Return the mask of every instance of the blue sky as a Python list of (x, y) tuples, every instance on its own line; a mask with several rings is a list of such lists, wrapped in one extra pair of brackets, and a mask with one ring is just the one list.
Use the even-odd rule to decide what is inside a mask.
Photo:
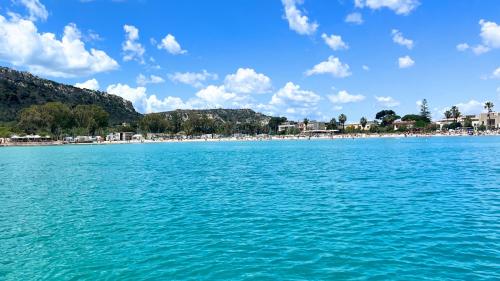
[(297, 119), (307, 118), (326, 120), (345, 112), (349, 122), (357, 122), (362, 115), (372, 119), (378, 110), (389, 108), (401, 114), (417, 112), (417, 101), (427, 98), (435, 118), (441, 117), (441, 112), (452, 105), (458, 105), (464, 113), (478, 113), (487, 99), (500, 104), (500, 3), (495, 0), (282, 0), (199, 1), (195, 0), (170, 1), (136, 0), (108, 1), (2, 0), (0, 7), (0, 59), (2, 65), (33, 72), (42, 77), (69, 84), (106, 91), (131, 100), (139, 112), (153, 112), (184, 108), (252, 108), (261, 112)]

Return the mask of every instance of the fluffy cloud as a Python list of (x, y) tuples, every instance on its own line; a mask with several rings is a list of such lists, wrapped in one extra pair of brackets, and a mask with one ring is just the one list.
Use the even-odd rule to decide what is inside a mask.
[(144, 102), (145, 112), (148, 113), (168, 111), (179, 109), (189, 109), (193, 108), (187, 103), (183, 102), (181, 98), (177, 97), (168, 96), (162, 100), (158, 99), (156, 95), (150, 95)]
[(208, 80), (214, 80), (218, 79), (218, 75), (213, 73), (210, 73), (205, 70), (201, 71), (203, 72), (198, 73), (192, 72), (188, 72), (182, 73), (178, 72), (171, 74), (167, 75), (171, 81), (190, 85), (194, 87), (198, 88), (202, 87), (204, 82)]
[(302, 12), (297, 8), (297, 4), (301, 4), (303, 2), (300, 0), (281, 0), (284, 6), (285, 12), (285, 17), (289, 24), (290, 29), (291, 29), (302, 35), (310, 35), (315, 33), (319, 25), (315, 22), (310, 22), (308, 17), (302, 14)]
[(371, 9), (376, 10), (383, 8), (388, 8), (392, 10), (399, 15), (407, 15), (417, 8), (419, 4), (420, 4), (418, 0), (355, 0), (355, 7), (362, 8), (366, 7)]
[(197, 92), (196, 95), (197, 99), (191, 100), (191, 102), (195, 107), (212, 108), (226, 107), (233, 108), (242, 108), (241, 104), (246, 101), (246, 97), (239, 96), (235, 93), (228, 92), (224, 85), (220, 86), (210, 85), (209, 86)]
[(113, 70), (118, 67), (118, 63), (107, 55), (104, 51), (93, 49), (87, 50), (84, 43), (81, 39), (81, 34), (75, 24), (69, 24), (64, 28), (64, 32), (61, 41), (57, 39), (55, 34), (51, 33), (38, 33), (37, 28), (33, 22), (13, 16), (9, 20), (0, 15), (0, 60), (8, 62), (16, 66), (20, 66), (27, 67), (29, 71), (38, 74), (57, 77), (68, 77), (85, 76), (101, 72)]
[(462, 51), (461, 52), (466, 50), (470, 48), (470, 46), (466, 43), (461, 43), (457, 45), (456, 48), (458, 51)]
[(337, 57), (331, 56), (325, 61), (321, 62), (313, 67), (312, 69), (306, 71), (305, 74), (309, 76), (317, 74), (330, 74), (335, 77), (340, 78), (347, 77), (351, 75), (350, 69), (348, 64), (343, 64)]
[(356, 12), (346, 15), (345, 22), (354, 24), (358, 24), (359, 25), (363, 23), (363, 19), (361, 14)]
[(400, 102), (396, 100), (392, 97), (388, 96), (375, 96), (375, 98), (380, 105), (387, 107), (395, 107), (401, 104), (400, 103)]
[(149, 84), (155, 84), (162, 83), (165, 81), (162, 77), (154, 75), (151, 75), (148, 77), (142, 74), (139, 74), (136, 79), (136, 83), (141, 86), (143, 86)]
[(362, 68), (363, 70), (368, 71), (370, 70), (369, 66), (365, 65), (363, 65)]
[(500, 79), (500, 67), (499, 67), (495, 69), (492, 73), (490, 77), (493, 79)]
[(47, 20), (48, 16), (48, 12), (43, 4), (38, 0), (18, 0), (18, 3), (23, 5), (28, 11), (29, 15), (29, 19), (32, 21), (35, 21), (39, 19), (44, 21)]
[(344, 90), (338, 92), (338, 94), (334, 95), (329, 95), (328, 98), (332, 103), (337, 104), (341, 104), (359, 102), (364, 100), (366, 96), (360, 95), (353, 95)]
[(135, 60), (144, 65), (144, 58), (143, 58), (145, 51), (144, 47), (137, 41), (139, 38), (139, 30), (135, 26), (129, 25), (124, 25), (123, 27), (126, 34), (126, 40), (122, 44), (122, 49), (124, 53), (123, 61)]
[(176, 55), (183, 54), (187, 53), (187, 51), (182, 49), (180, 45), (176, 40), (174, 36), (170, 34), (169, 34), (163, 38), (160, 43), (160, 44), (157, 45), (158, 49), (163, 49), (167, 50), (170, 54)]
[(396, 29), (393, 29), (391, 33), (393, 37), (393, 42), (402, 46), (404, 46), (408, 48), (408, 49), (412, 49), (414, 44), (413, 40), (405, 38), (404, 39), (403, 33)]
[(333, 35), (328, 36), (327, 34), (323, 33), (321, 37), (322, 37), (324, 41), (332, 50), (336, 50), (347, 49), (349, 48), (347, 44), (342, 40), (341, 36), (335, 35), (331, 34)]
[(465, 102), (463, 102), (456, 104), (460, 111), (463, 115), (467, 115), (476, 114), (482, 112), (484, 108), (484, 102), (480, 102), (476, 100), (472, 99), (472, 100)]
[(270, 104), (273, 105), (290, 105), (302, 107), (304, 106), (308, 107), (317, 105), (317, 104), (321, 98), (320, 96), (311, 91), (304, 90), (300, 89), (300, 86), (295, 84), (289, 81), (284, 87), (278, 90), (272, 97)]
[(95, 90), (99, 90), (99, 85), (98, 81), (94, 78), (92, 79), (91, 79), (81, 83), (77, 83), (76, 82), (75, 87), (83, 89)]
[(142, 111), (144, 107), (144, 101), (146, 98), (146, 87), (141, 87), (133, 88), (128, 85), (119, 83), (117, 84), (113, 84), (108, 86), (106, 91), (110, 94), (116, 95), (121, 97), (127, 100), (132, 102), (134, 106), (138, 111)]
[(412, 58), (407, 55), (407, 56), (402, 57), (398, 58), (398, 62), (399, 68), (408, 68), (414, 65), (415, 63), (415, 62)]
[(481, 31), (480, 35), (482, 39), (484, 45), (487, 46), (491, 48), (500, 48), (500, 26), (494, 22), (487, 21), (483, 19), (482, 19), (478, 22), (481, 26)]
[(293, 117), (300, 117), (307, 116), (317, 110), (317, 106), (322, 97), (311, 91), (301, 89), (300, 86), (288, 81), (285, 86), (277, 91), (272, 97), (268, 105), (260, 105), (264, 108), (267, 108), (270, 113), (277, 114), (281, 114)]
[(268, 93), (271, 89), (271, 79), (265, 75), (261, 73), (257, 73), (254, 69), (246, 68), (239, 68), (236, 73), (232, 74), (226, 76), (224, 82), (225, 85), (228, 90), (233, 92), (246, 94), (255, 93)]
[(470, 49), (477, 55), (479, 55), (488, 52), (493, 49), (500, 48), (500, 25), (494, 22), (488, 21), (481, 19), (479, 23), (481, 27), (480, 36), (483, 44), (479, 44), (473, 47), (466, 43), (462, 43), (457, 45), (457, 50), (462, 51), (466, 51), (464, 50)]

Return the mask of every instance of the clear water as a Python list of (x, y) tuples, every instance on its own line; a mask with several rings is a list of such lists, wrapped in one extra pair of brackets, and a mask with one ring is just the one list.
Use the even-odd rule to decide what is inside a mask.
[(500, 137), (465, 137), (461, 138), (375, 139), (309, 141), (182, 143), (127, 145), (0, 148), (0, 279), (5, 280), (281, 280), (366, 280), (448, 280), (452, 279), (485, 280), (500, 280)]

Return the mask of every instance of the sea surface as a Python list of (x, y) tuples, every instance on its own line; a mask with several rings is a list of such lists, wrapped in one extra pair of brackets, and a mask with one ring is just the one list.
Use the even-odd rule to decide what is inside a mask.
[(0, 280), (500, 280), (500, 137), (436, 137), (423, 138), (231, 142), (174, 143), (41, 147), (0, 147)]

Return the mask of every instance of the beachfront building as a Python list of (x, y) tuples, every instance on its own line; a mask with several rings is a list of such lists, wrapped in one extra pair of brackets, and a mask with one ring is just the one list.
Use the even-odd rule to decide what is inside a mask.
[(296, 122), (290, 121), (288, 121), (283, 123), (279, 125), (278, 126), (278, 132), (283, 132), (292, 130), (298, 128), (298, 126)]
[(491, 112), (489, 118), (488, 117), (488, 113), (483, 113), (479, 114), (478, 119), (477, 117), (479, 126), (483, 125), (488, 129), (499, 129), (500, 127), (500, 113), (496, 112)]
[[(480, 120), (480, 116), (484, 113), (479, 114), (481, 115), (469, 115), (461, 116), (457, 118), (457, 122), (461, 124), (465, 127), (466, 121), (470, 119), (471, 125), (472, 126), (468, 126), (474, 129), (477, 130), (481, 124)], [(439, 130), (442, 130), (444, 126), (450, 125), (451, 124), (455, 122), (455, 119), (451, 118), (445, 118), (435, 122), (435, 123), (439, 128)], [(483, 121), (485, 121), (484, 125), (486, 125), (486, 120), (487, 118), (485, 117)], [(486, 117), (486, 112), (484, 114)]]
[(308, 121), (307, 126), (306, 125), (304, 122), (298, 122), (297, 124), (297, 128), (302, 132), (307, 131), (311, 131), (326, 130), (326, 126), (325, 122), (321, 122), (313, 120), (309, 120), (311, 121)]
[(374, 121), (368, 121), (363, 129), (363, 126), (359, 123), (347, 124), (346, 127), (351, 129), (356, 130), (370, 131), (370, 129), (377, 126), (377, 123)]
[(400, 119), (393, 121), (394, 130), (400, 130), (413, 129), (415, 126), (416, 121), (404, 121)]
[(52, 138), (49, 136), (32, 135), (20, 136), (14, 135), (10, 137), (10, 142), (19, 143), (31, 143), (48, 142), (52, 141)]

